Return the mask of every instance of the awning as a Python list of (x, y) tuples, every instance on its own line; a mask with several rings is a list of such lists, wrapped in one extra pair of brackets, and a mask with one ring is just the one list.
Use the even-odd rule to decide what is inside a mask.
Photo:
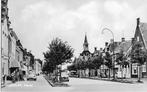
[(20, 63), (14, 59), (11, 59), (10, 62), (10, 68), (19, 68), (20, 67)]

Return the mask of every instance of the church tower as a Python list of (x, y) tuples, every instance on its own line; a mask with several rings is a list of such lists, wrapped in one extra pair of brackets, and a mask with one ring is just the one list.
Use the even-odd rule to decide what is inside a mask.
[(85, 37), (83, 47), (84, 51), (89, 51), (88, 43), (87, 39), (87, 35), (85, 33)]

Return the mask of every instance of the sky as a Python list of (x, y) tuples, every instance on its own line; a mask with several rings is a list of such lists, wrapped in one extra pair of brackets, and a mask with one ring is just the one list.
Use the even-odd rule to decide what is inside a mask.
[(10, 22), (11, 20), (11, 26), (16, 33), (21, 42), (23, 46), (24, 47), (31, 51), (35, 56), (35, 58), (38, 58), (43, 59), (43, 52), (46, 52), (48, 49), (48, 45), (54, 38), (58, 37), (64, 41), (67, 41), (70, 46), (75, 50), (74, 52), (74, 56), (78, 57), (79, 55), (83, 50), (83, 45), (84, 39), (85, 34), (87, 34), (90, 52), (94, 52), (94, 47), (100, 48), (105, 46), (105, 42), (110, 42), (110, 39), (112, 39), (112, 34), (108, 31), (106, 29), (102, 35), (102, 29), (104, 28), (108, 28), (114, 33), (114, 37), (115, 41), (120, 41), (123, 36), (127, 39), (125, 40), (131, 40), (131, 39), (134, 35), (135, 30), (136, 26), (136, 18), (140, 17), (140, 21), (143, 22), (147, 22), (147, 11), (146, 13), (147, 7), (147, 0), (9, 0), (8, 3)]

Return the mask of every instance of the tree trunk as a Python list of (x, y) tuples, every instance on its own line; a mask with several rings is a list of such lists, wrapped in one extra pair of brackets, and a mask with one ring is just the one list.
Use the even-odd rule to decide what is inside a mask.
[(97, 67), (94, 72), (95, 72), (95, 77), (97, 77)]
[(90, 78), (91, 70), (91, 69), (89, 69), (89, 76)]
[(99, 75), (101, 79), (101, 67), (100, 68), (100, 74), (99, 72), (100, 75)]

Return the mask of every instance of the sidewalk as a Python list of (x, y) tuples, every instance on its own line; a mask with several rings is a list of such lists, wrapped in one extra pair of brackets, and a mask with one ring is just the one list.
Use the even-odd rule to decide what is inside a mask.
[[(137, 78), (131, 78), (121, 79), (117, 79), (113, 80), (113, 78), (106, 78), (92, 77), (74, 77), (76, 78), (80, 78), (89, 79), (98, 80), (109, 81), (114, 82), (127, 83), (134, 84), (135, 83), (140, 83), (138, 82), (137, 82)], [(147, 78), (143, 78), (140, 80), (144, 82), (143, 83), (147, 84)]]
[(8, 80), (4, 83), (6, 84), (1, 84), (1, 88), (3, 88), (11, 84), (13, 84), (12, 81), (8, 81)]

